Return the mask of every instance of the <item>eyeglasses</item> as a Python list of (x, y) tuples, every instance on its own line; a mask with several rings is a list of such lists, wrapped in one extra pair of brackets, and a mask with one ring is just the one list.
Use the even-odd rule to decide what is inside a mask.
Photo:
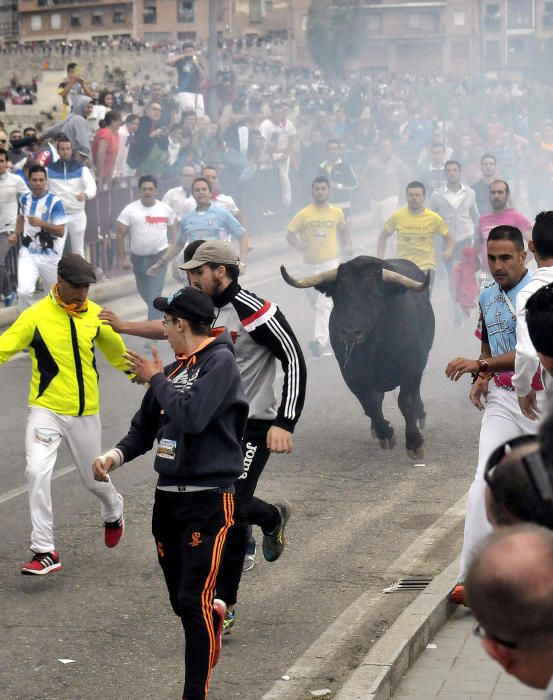
[(165, 318), (161, 320), (163, 327), (166, 328), (168, 327), (169, 323), (175, 323), (175, 319), (165, 319)]
[[(520, 460), (527, 474), (529, 481), (539, 498), (544, 502), (553, 503), (553, 489), (549, 472), (544, 463), (541, 453), (537, 450), (522, 457)], [(495, 450), (488, 459), (484, 473), (484, 479), (493, 492), (494, 483), (494, 476), (498, 467), (505, 456), (514, 449), (523, 445), (536, 443), (536, 437), (533, 435), (523, 435), (506, 442)]]
[(473, 635), (481, 639), (488, 639), (494, 641), (499, 644), (509, 649), (518, 649), (518, 643), (513, 641), (503, 639), (487, 632), (481, 625), (477, 625), (473, 631)]

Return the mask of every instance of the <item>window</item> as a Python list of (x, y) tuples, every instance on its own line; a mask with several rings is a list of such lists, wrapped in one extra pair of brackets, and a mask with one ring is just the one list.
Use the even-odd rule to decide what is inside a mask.
[(508, 0), (507, 7), (507, 25), (509, 29), (530, 29), (534, 27), (533, 6), (533, 0)]
[(484, 26), (487, 31), (499, 31), (501, 24), (501, 19), (500, 8), (498, 3), (491, 4), (487, 4), (485, 9)]
[(543, 23), (544, 27), (553, 27), (553, 2), (544, 2), (544, 8)]
[(178, 32), (177, 34), (177, 38), (181, 41), (188, 41), (195, 42), (197, 38), (196, 32)]
[(439, 27), (439, 17), (438, 13), (430, 12), (423, 12), (419, 13), (410, 13), (408, 17), (408, 25), (409, 29), (414, 29), (426, 32), (437, 32)]
[(488, 68), (494, 68), (499, 67), (501, 64), (500, 41), (486, 41), (485, 49), (486, 53), (486, 64)]
[(465, 24), (465, 11), (463, 10), (457, 10), (453, 12), (453, 22), (454, 26), (464, 26)]
[(50, 15), (50, 25), (51, 29), (56, 30), (57, 30), (61, 29), (62, 25), (61, 20), (61, 15), (57, 13)]
[(195, 20), (194, 4), (194, 0), (177, 0), (177, 22), (193, 23)]
[(249, 11), (250, 17), (250, 22), (254, 23), (258, 23), (262, 21), (261, 0), (250, 0), (250, 13)]
[(383, 20), (382, 13), (372, 12), (367, 15), (366, 22), (366, 32), (372, 35), (380, 33), (382, 30)]
[(42, 28), (42, 16), (40, 15), (33, 15), (32, 14), (30, 24), (32, 32), (33, 31), (40, 31)]
[(94, 26), (98, 26), (103, 25), (103, 14), (102, 12), (94, 11), (92, 15), (92, 25)]
[(82, 25), (81, 17), (78, 15), (72, 15), (70, 19), (70, 26), (73, 27), (81, 27)]
[(508, 40), (508, 56), (507, 61), (509, 66), (520, 67), (526, 67), (528, 64), (529, 46), (527, 38), (523, 36), (514, 37), (510, 36)]
[(123, 9), (115, 9), (113, 12), (113, 17), (112, 19), (113, 23), (120, 23), (125, 22), (125, 13)]
[(157, 13), (156, 0), (145, 0), (144, 3), (143, 20), (145, 24), (157, 24)]
[(266, 0), (265, 3), (266, 14), (267, 13), (271, 13), (273, 10), (273, 0)]

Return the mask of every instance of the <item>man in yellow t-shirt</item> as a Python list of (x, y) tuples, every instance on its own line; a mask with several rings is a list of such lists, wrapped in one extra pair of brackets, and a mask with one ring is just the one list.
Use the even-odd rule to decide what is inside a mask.
[[(329, 204), (330, 192), (330, 183), (326, 177), (319, 176), (312, 183), (312, 203), (298, 212), (287, 227), (287, 242), (302, 253), (307, 274), (315, 274), (335, 268), (340, 264), (342, 253), (347, 257), (351, 256), (352, 244), (348, 228), (341, 208)], [(315, 358), (330, 354), (329, 343), (328, 322), (332, 306), (332, 299), (316, 292), (315, 303), (315, 316), (314, 339), (308, 344)]]
[(436, 261), (434, 250), (434, 235), (443, 236), (446, 246), (443, 255), (444, 260), (451, 260), (455, 240), (448, 233), (448, 228), (442, 217), (435, 212), (425, 208), (425, 187), (423, 183), (416, 181), (408, 183), (406, 190), (407, 206), (396, 210), (385, 223), (377, 245), (377, 257), (381, 258), (385, 257), (387, 239), (397, 232), (397, 258), (407, 259), (419, 266), (424, 272), (431, 270), (431, 286), (434, 280)]

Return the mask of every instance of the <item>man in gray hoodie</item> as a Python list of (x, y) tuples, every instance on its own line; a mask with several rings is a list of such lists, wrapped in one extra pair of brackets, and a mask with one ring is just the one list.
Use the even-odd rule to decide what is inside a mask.
[(44, 140), (62, 134), (70, 139), (75, 154), (83, 159), (90, 158), (90, 139), (87, 124), (87, 119), (92, 111), (92, 98), (82, 95), (75, 98), (72, 112), (64, 121), (56, 123), (41, 135), (39, 140)]

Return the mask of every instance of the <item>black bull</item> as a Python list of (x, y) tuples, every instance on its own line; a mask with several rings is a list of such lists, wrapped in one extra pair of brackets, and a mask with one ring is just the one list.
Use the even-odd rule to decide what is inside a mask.
[(371, 429), (383, 448), (395, 446), (394, 429), (382, 414), (382, 404), (385, 392), (400, 388), (398, 404), (406, 423), (405, 435), (407, 454), (414, 459), (424, 456), (423, 437), (418, 427), (424, 427), (425, 414), (424, 406), (420, 396), (420, 383), (434, 338), (435, 320), (428, 292), (428, 277), (413, 263), (404, 259), (383, 260), (367, 256), (359, 256), (331, 271), (301, 279), (292, 278), (281, 265), (281, 273), (287, 283), (296, 287), (312, 287), (334, 299), (329, 324), (330, 340), (344, 380), (371, 420)]

